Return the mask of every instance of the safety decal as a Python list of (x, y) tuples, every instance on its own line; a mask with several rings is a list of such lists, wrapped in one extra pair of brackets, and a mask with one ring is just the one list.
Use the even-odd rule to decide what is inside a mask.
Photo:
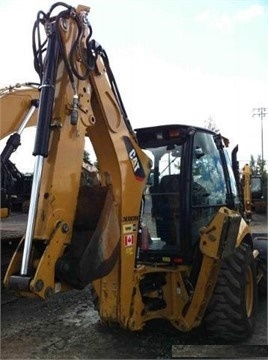
[(133, 246), (134, 244), (134, 234), (126, 234), (128, 235), (124, 235), (124, 246), (126, 247)]
[(127, 224), (123, 225), (123, 233), (132, 233), (136, 231), (136, 224)]
[(123, 136), (123, 138), (128, 154), (134, 173), (136, 180), (141, 181), (143, 181), (145, 177), (145, 173), (135, 149), (132, 144), (130, 140), (127, 136)]
[(126, 247), (125, 250), (125, 254), (131, 256), (132, 256), (134, 252), (133, 247), (134, 246), (130, 247)]
[(139, 216), (126, 216), (122, 218), (123, 223), (124, 222), (133, 221), (138, 221), (139, 220)]

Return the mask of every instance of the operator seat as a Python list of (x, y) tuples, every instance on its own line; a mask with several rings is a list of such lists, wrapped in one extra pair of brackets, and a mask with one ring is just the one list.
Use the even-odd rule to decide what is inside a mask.
[(161, 192), (167, 195), (169, 195), (172, 193), (177, 193), (178, 195), (179, 189), (180, 179), (180, 175), (178, 174), (174, 174), (170, 175), (167, 175), (163, 176), (160, 182), (159, 188), (159, 192)]

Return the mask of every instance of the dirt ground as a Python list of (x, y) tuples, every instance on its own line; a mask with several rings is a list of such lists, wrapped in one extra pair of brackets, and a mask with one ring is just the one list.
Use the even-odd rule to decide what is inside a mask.
[[(75, 290), (57, 295), (46, 301), (38, 299), (18, 298), (2, 287), (1, 300), (1, 359), (130, 359), (211, 358), (255, 359), (268, 357), (267, 334), (267, 296), (260, 296), (257, 320), (257, 324), (254, 334), (249, 340), (236, 344), (216, 344), (205, 337), (201, 327), (189, 333), (180, 333), (167, 322), (158, 320), (147, 324), (143, 331), (135, 332), (130, 332), (116, 326), (112, 327), (105, 327), (99, 323), (98, 313), (94, 310), (90, 295), (89, 289)], [(26, 221), (18, 221), (22, 218), (14, 218), (17, 225), (9, 227), (8, 222), (1, 222), (2, 237), (12, 232), (12, 238), (16, 235), (14, 231), (22, 231)], [(257, 216), (252, 222), (252, 231), (256, 233), (267, 234), (267, 218), (263, 216)]]

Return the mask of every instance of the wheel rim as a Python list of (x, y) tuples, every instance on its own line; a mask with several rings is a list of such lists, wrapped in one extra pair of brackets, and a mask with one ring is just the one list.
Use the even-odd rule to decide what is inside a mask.
[(252, 271), (250, 267), (247, 268), (246, 279), (246, 287), (245, 291), (246, 301), (246, 308), (247, 316), (250, 317), (252, 313), (253, 308), (254, 296), (254, 288), (253, 275)]

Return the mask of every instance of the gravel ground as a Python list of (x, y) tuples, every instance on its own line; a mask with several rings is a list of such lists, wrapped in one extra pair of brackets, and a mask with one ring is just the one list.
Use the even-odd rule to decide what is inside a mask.
[[(94, 310), (90, 295), (89, 288), (80, 291), (75, 290), (57, 295), (46, 301), (38, 299), (18, 298), (8, 290), (2, 289), (1, 300), (2, 304), (1, 311), (1, 359), (140, 359), (197, 358), (229, 358), (252, 359), (263, 358), (267, 359), (268, 355), (267, 336), (267, 299), (264, 295), (260, 297), (256, 328), (254, 334), (248, 341), (237, 344), (215, 344), (205, 337), (201, 327), (189, 333), (182, 333), (171, 326), (168, 322), (157, 320), (147, 324), (143, 331), (135, 332), (130, 332), (119, 327), (104, 327), (99, 322), (98, 313)], [(267, 233), (267, 219), (261, 216), (252, 220), (252, 229), (254, 233)], [(2, 224), (2, 236), (8, 229), (8, 220)], [(12, 231), (17, 231), (19, 226), (22, 231), (24, 226), (22, 221), (21, 225), (16, 226), (16, 230), (11, 226)], [(20, 218), (14, 218), (17, 224)]]
[(262, 356), (268, 358), (267, 343), (267, 308), (266, 298), (262, 297), (260, 300), (257, 324), (254, 335), (248, 341), (233, 345), (221, 344), (216, 344), (205, 338), (201, 328), (186, 334), (179, 332), (166, 322), (157, 320), (147, 324), (144, 330), (139, 332), (130, 332), (115, 326), (109, 328), (102, 326), (99, 322), (98, 313), (94, 310), (88, 288), (81, 291), (75, 290), (57, 295), (47, 301), (36, 299), (16, 298), (5, 290), (2, 295), (1, 344), (1, 359), (162, 359), (174, 357), (186, 357), (190, 358), (215, 357), (220, 358), (220, 354), (226, 357), (241, 358), (248, 357), (252, 358)]

